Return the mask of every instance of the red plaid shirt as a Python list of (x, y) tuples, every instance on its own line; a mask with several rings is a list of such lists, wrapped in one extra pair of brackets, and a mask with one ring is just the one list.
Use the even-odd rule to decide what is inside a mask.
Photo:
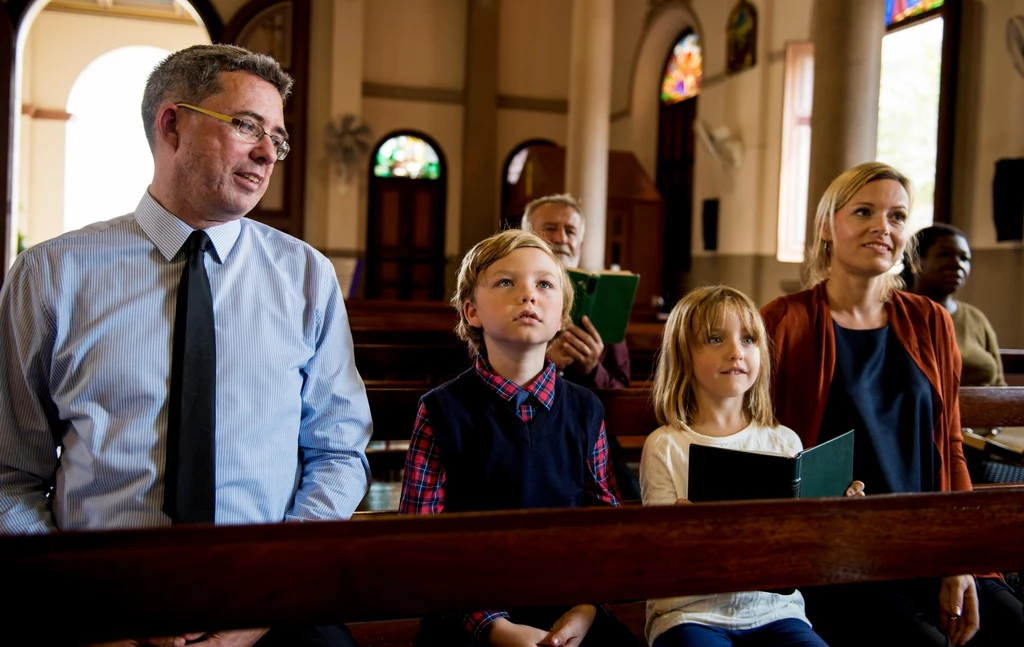
[[(420, 404), (407, 456), (399, 509), (401, 514), (435, 514), (444, 510), (445, 469), (440, 459), (434, 434), (426, 415), (425, 407)], [(524, 422), (530, 423), (536, 415), (536, 403), (550, 410), (554, 403), (555, 382), (557, 375), (552, 361), (548, 358), (540, 375), (523, 388), (495, 373), (485, 358), (478, 356), (474, 368), (482, 380), (496, 393), (515, 407)], [(612, 471), (609, 467), (607, 436), (603, 420), (597, 440), (588, 458), (585, 490), (593, 498), (612, 506), (619, 506), (617, 488)], [(480, 640), (486, 627), (499, 618), (509, 618), (505, 611), (493, 610), (468, 613), (463, 619), (464, 628)]]

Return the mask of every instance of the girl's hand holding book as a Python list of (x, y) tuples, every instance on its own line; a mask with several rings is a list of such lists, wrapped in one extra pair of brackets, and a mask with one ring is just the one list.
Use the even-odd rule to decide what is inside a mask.
[(844, 495), (848, 497), (857, 496), (865, 497), (865, 487), (864, 483), (858, 480), (854, 480), (849, 487)]

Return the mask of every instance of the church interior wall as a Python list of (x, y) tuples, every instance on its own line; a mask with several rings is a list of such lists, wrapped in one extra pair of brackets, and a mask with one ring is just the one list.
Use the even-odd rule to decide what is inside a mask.
[[(173, 51), (197, 42), (210, 41), (205, 29), (197, 25), (184, 25), (77, 14), (43, 11), (32, 24), (24, 45), (21, 103), (49, 111), (65, 111), (73, 84), (86, 66), (102, 54), (118, 48), (135, 45), (150, 45)], [(19, 156), (23, 171), (18, 178), (19, 192), (17, 202), (19, 228), (29, 245), (57, 236), (63, 232), (66, 122), (62, 120), (22, 117), (20, 122), (23, 128)]]
[[(693, 283), (727, 281), (764, 303), (798, 282), (799, 266), (775, 260), (785, 43), (810, 39), (814, 0), (754, 0), (759, 12), (758, 58), (756, 66), (737, 75), (725, 76), (725, 24), (733, 3), (716, 0), (668, 1), (616, 0), (610, 143), (612, 150), (632, 150), (650, 177), (655, 178), (657, 127), (657, 85), (667, 52), (685, 25), (698, 30), (704, 50), (704, 87), (698, 103), (698, 117), (713, 127), (724, 125), (744, 142), (744, 162), (736, 172), (719, 168), (698, 144), (694, 176)], [(460, 245), (461, 197), (466, 25), (469, 0), (333, 0), (314, 1), (310, 81), (310, 131), (307, 154), (307, 238), (316, 246), (358, 253), (365, 248), (369, 162), (344, 197), (332, 192), (323, 167), (322, 128), (346, 104), (374, 129), (374, 143), (390, 130), (415, 129), (437, 140), (447, 161), (446, 255), (456, 254)], [(975, 254), (974, 272), (962, 296), (988, 312), (1004, 346), (1024, 346), (1024, 305), (1004, 296), (1024, 292), (1020, 243), (996, 243), (992, 224), (991, 185), (994, 163), (998, 158), (1024, 156), (1024, 80), (1013, 70), (1002, 36), (1009, 17), (1024, 13), (1024, 0), (964, 0), (965, 37), (961, 45), (952, 219), (970, 235)], [(526, 139), (541, 137), (563, 144), (566, 136), (571, 36), (571, 0), (506, 0), (501, 2), (497, 65), (499, 105), (496, 133), (498, 170), (511, 149)], [(338, 94), (337, 22), (321, 20), (332, 8), (359, 5), (362, 59), (354, 102)], [(715, 252), (703, 251), (700, 215), (704, 199), (720, 199), (719, 249)], [(48, 140), (45, 125), (25, 135), (37, 148), (62, 149), (62, 142)], [(212, 0), (226, 24), (246, 0)], [(58, 166), (46, 165), (48, 173), (38, 177), (52, 191)], [(43, 63), (29, 60), (27, 70)]]
[(1009, 157), (1024, 157), (1024, 124), (1019, 117), (1024, 111), (1024, 79), (1014, 69), (1005, 44), (1005, 25), (1013, 15), (1024, 15), (1024, 3), (1020, 0), (965, 0), (964, 5), (964, 34), (959, 51), (960, 58), (954, 155), (951, 220), (968, 234), (973, 252), (971, 277), (959, 297), (983, 309), (995, 329), (1001, 346), (1015, 348), (1024, 347), (1024, 300), (1009, 296), (1024, 294), (1024, 269), (1020, 242), (997, 242), (993, 222), (992, 183), (996, 160)]
[(364, 29), (363, 82), (406, 87), (438, 88), (460, 90), (464, 87), (467, 7), (465, 0), (388, 0), (384, 2), (365, 2)]

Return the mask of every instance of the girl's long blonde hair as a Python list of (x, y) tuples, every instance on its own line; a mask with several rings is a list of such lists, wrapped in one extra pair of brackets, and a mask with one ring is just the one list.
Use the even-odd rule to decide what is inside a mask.
[(665, 327), (656, 364), (652, 397), (655, 412), (659, 425), (681, 428), (690, 424), (697, 412), (696, 387), (691, 350), (698, 349), (705, 344), (712, 330), (719, 326), (728, 311), (736, 314), (746, 332), (754, 338), (760, 357), (760, 369), (752, 387), (744, 394), (744, 411), (750, 420), (764, 426), (778, 426), (770, 400), (770, 357), (766, 332), (759, 310), (752, 300), (740, 291), (730, 287), (721, 285), (695, 289), (679, 301), (672, 310)]
[[(830, 277), (833, 246), (822, 237), (826, 230), (834, 235), (835, 214), (848, 204), (855, 194), (870, 182), (881, 180), (893, 180), (899, 182), (906, 191), (912, 204), (912, 188), (910, 180), (895, 168), (880, 162), (866, 162), (845, 171), (832, 181), (822, 196), (817, 208), (812, 241), (805, 252), (805, 261), (802, 269), (804, 288), (810, 288)], [(883, 297), (886, 301), (892, 290), (904, 288), (904, 281), (898, 273), (890, 272), (884, 276), (885, 282)], [(902, 260), (914, 267), (917, 261), (916, 244), (913, 236), (908, 236)]]

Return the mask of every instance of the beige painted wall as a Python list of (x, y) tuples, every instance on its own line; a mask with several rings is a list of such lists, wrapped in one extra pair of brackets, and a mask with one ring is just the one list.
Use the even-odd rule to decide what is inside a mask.
[[(441, 181), (446, 181), (447, 194), (445, 252), (449, 256), (457, 254), (460, 217), (462, 213), (461, 206), (463, 144), (463, 107), (458, 105), (365, 98), (363, 102), (363, 114), (366, 121), (373, 129), (377, 141), (395, 130), (414, 129), (430, 135), (439, 145), (446, 162), (447, 177)], [(359, 249), (365, 249), (365, 240), (360, 240)]]
[(525, 97), (568, 100), (571, 17), (571, 0), (502, 0), (499, 13), (498, 94)]
[[(121, 47), (136, 45), (150, 45), (172, 51), (200, 42), (210, 42), (204, 29), (193, 26), (43, 11), (31, 26), (25, 42), (23, 76), (21, 95), (23, 103), (50, 110), (64, 110), (73, 84), (85, 67), (102, 54)], [(63, 232), (65, 121), (23, 118), (17, 175), (17, 229), (25, 235), (28, 243), (33, 245)]]
[[(728, 280), (763, 304), (797, 281), (798, 267), (775, 261), (784, 46), (790, 40), (809, 40), (813, 0), (753, 0), (760, 14), (758, 66), (733, 77), (725, 77), (725, 23), (733, 2), (695, 0), (670, 4), (648, 22), (648, 3), (641, 0), (616, 0), (613, 62), (611, 149), (632, 150), (653, 177), (657, 128), (657, 85), (668, 48), (685, 25), (695, 26), (704, 43), (706, 85), (699, 104), (699, 116), (713, 126), (726, 125), (745, 142), (745, 162), (738, 172), (720, 170), (699, 147), (695, 171), (694, 283)], [(333, 64), (334, 40), (357, 28), (362, 30), (361, 83), (461, 90), (464, 76), (466, 0), (314, 0), (307, 159), (311, 180), (307, 187), (307, 233), (315, 245), (355, 251), (365, 249), (367, 167), (345, 201), (331, 196), (320, 149), (323, 123), (343, 103), (337, 84), (352, 85), (355, 79), (340, 76)], [(964, 0), (969, 32), (961, 50), (961, 88), (958, 107), (953, 219), (969, 233), (976, 251), (974, 272), (963, 296), (987, 311), (1004, 345), (1024, 347), (1024, 300), (1005, 298), (1024, 290), (1024, 267), (1019, 243), (995, 244), (991, 216), (991, 183), (994, 161), (1005, 156), (1024, 156), (1024, 126), (1016, 116), (1024, 112), (1024, 81), (1014, 71), (1004, 50), (1003, 28), (1010, 15), (1024, 14), (1024, 0)], [(568, 96), (571, 0), (501, 0), (498, 51), (498, 86), (500, 95), (565, 101)], [(439, 141), (448, 162), (447, 254), (459, 248), (462, 107), (452, 104), (360, 97), (357, 106), (378, 139), (391, 129), (413, 128), (425, 131)], [(497, 167), (517, 143), (540, 136), (564, 144), (567, 124), (565, 114), (501, 108), (497, 125)], [(704, 254), (698, 215), (703, 199), (721, 198), (720, 253)], [(332, 18), (331, 6), (364, 4), (362, 24), (340, 27)], [(247, 0), (212, 0), (225, 24)]]
[(365, 3), (363, 73), (365, 82), (416, 87), (460, 89), (464, 86), (467, 6), (466, 0), (371, 0)]

